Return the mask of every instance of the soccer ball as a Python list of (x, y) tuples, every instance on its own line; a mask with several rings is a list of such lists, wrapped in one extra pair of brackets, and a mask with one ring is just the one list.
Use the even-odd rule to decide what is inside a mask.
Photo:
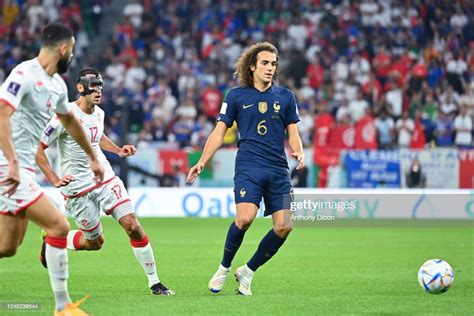
[(449, 264), (445, 261), (440, 259), (430, 259), (423, 264), (420, 268), (418, 274), (418, 279), (419, 283), (424, 290), (429, 293), (436, 294), (443, 293), (449, 290), (454, 280), (454, 274), (453, 270)]

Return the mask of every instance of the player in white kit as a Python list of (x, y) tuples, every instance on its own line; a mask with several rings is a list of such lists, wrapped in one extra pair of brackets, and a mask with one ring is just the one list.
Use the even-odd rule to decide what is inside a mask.
[[(67, 248), (73, 250), (99, 250), (103, 246), (104, 240), (100, 217), (101, 209), (120, 223), (129, 237), (134, 254), (146, 273), (149, 286), (153, 294), (160, 295), (174, 295), (175, 293), (160, 282), (157, 272), (152, 248), (145, 233), (134, 212), (132, 204), (122, 181), (117, 177), (102, 151), (103, 150), (114, 153), (122, 157), (134, 155), (136, 150), (133, 145), (125, 145), (120, 148), (109, 139), (104, 133), (104, 112), (99, 106), (102, 94), (103, 82), (100, 73), (94, 68), (87, 68), (80, 71), (77, 77), (77, 89), (81, 95), (79, 99), (69, 104), (71, 109), (79, 119), (105, 172), (104, 181), (98, 184), (93, 181), (94, 177), (89, 167), (87, 157), (82, 149), (63, 127), (57, 117), (52, 118), (43, 132), (36, 156), (36, 161), (45, 175), (55, 186), (59, 188), (66, 200), (66, 208), (73, 217), (79, 230), (71, 230), (68, 235), (67, 241)], [(44, 150), (57, 141), (62, 177), (58, 176), (50, 164)], [(42, 263), (46, 267), (47, 263), (43, 258)]]
[(72, 304), (69, 297), (67, 285), (68, 274), (67, 235), (70, 226), (65, 218), (43, 193), (35, 178), (35, 153), (40, 136), (52, 114), (56, 113), (59, 120), (85, 151), (97, 182), (103, 181), (104, 169), (99, 162), (78, 121), (69, 109), (67, 87), (58, 73), (66, 72), (72, 59), (75, 42), (72, 31), (68, 27), (57, 23), (46, 26), (41, 35), (41, 50), (36, 58), (23, 62), (14, 68), (0, 88), (0, 251), (0, 257), (12, 257), (23, 240), (29, 219), (34, 222), (47, 232), (45, 255), (49, 263), (49, 274), (56, 305), (55, 315), (87, 315), (78, 306), (80, 302)]

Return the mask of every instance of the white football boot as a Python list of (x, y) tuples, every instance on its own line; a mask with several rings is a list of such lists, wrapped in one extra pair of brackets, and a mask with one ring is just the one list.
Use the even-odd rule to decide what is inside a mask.
[(211, 292), (215, 293), (219, 293), (223, 288), (226, 280), (230, 271), (230, 268), (225, 268), (224, 266), (220, 265), (219, 266), (219, 267), (215, 274), (213, 275), (208, 284), (208, 287)]
[(251, 288), (250, 290), (252, 280), (254, 273), (247, 265), (245, 265), (238, 268), (237, 269), (234, 274), (235, 277), (237, 282), (239, 282), (239, 286), (237, 290), (237, 294), (249, 296), (253, 294), (252, 293)]

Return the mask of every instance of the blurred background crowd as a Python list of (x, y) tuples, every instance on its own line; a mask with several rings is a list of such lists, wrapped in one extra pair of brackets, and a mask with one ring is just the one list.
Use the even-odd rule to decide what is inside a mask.
[[(2, 11), (0, 30), (0, 82), (21, 61), (35, 56), (39, 47), (38, 40), (41, 28), (48, 22), (58, 20), (68, 23), (76, 33), (75, 65), (68, 75), (70, 86), (74, 87), (73, 71), (83, 66), (94, 66), (101, 71), (105, 80), (104, 103), (108, 136), (117, 141), (126, 132), (131, 141), (145, 147), (202, 148), (212, 128), (226, 92), (236, 84), (233, 75), (235, 61), (246, 46), (259, 41), (270, 41), (279, 48), (281, 72), (277, 84), (291, 88), (296, 93), (301, 119), (299, 130), (305, 146), (312, 146), (320, 136), (316, 131), (321, 121), (330, 130), (340, 128), (354, 128), (361, 122), (372, 121), (375, 131), (373, 139), (361, 147), (382, 149), (448, 147), (472, 148), (474, 108), (474, 1), (384, 0), (343, 1), (291, 0), (234, 1), (230, 0), (154, 0), (134, 1), (0, 0)], [(233, 127), (225, 137), (225, 146), (235, 146), (238, 136)], [(125, 126), (122, 119), (125, 113), (127, 118)], [(71, 88), (71, 97), (76, 96)]]

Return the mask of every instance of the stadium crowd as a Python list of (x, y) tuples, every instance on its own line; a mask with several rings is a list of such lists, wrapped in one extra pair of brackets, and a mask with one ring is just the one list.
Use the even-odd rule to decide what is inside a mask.
[[(108, 115), (108, 135), (117, 140), (123, 132), (121, 119), (124, 109), (128, 114), (128, 135), (141, 146), (160, 145), (201, 148), (211, 130), (225, 94), (236, 83), (232, 75), (234, 63), (244, 48), (253, 43), (266, 40), (276, 44), (280, 51), (281, 72), (278, 83), (296, 92), (301, 119), (299, 130), (305, 146), (322, 145), (363, 148), (421, 148), (434, 146), (472, 148), (474, 108), (474, 6), (471, 1), (385, 0), (342, 1), (278, 0), (252, 1), (212, 0), (202, 1), (180, 0), (169, 1), (161, 0), (129, 1), (123, 9), (124, 20), (115, 24), (109, 41), (105, 43), (100, 56), (86, 54), (87, 37), (98, 30), (99, 15), (87, 23), (78, 1), (33, 0), (19, 5), (19, 12), (6, 8), (22, 1), (3, 0), (3, 20), (0, 32), (0, 80), (19, 62), (36, 52), (35, 34), (44, 21), (59, 18), (74, 22), (76, 32), (83, 35), (78, 44), (86, 64), (102, 71), (106, 82), (103, 108)], [(329, 140), (332, 130), (355, 129), (355, 141), (347, 143)], [(357, 142), (358, 125), (369, 122), (376, 132), (362, 143)], [(226, 134), (225, 145), (235, 145), (238, 136), (234, 127)], [(100, 1), (89, 1), (89, 6), (102, 5)], [(93, 26), (84, 32), (84, 24)]]
[(40, 35), (43, 28), (49, 23), (56, 21), (66, 23), (74, 31), (76, 40), (75, 57), (73, 64), (77, 63), (83, 56), (90, 42), (90, 38), (96, 36), (100, 30), (100, 23), (104, 5), (108, 1), (98, 0), (85, 1), (49, 0), (0, 0), (0, 83), (2, 83), (6, 77), (15, 66), (21, 62), (28, 59), (34, 58), (38, 52), (40, 47)]

